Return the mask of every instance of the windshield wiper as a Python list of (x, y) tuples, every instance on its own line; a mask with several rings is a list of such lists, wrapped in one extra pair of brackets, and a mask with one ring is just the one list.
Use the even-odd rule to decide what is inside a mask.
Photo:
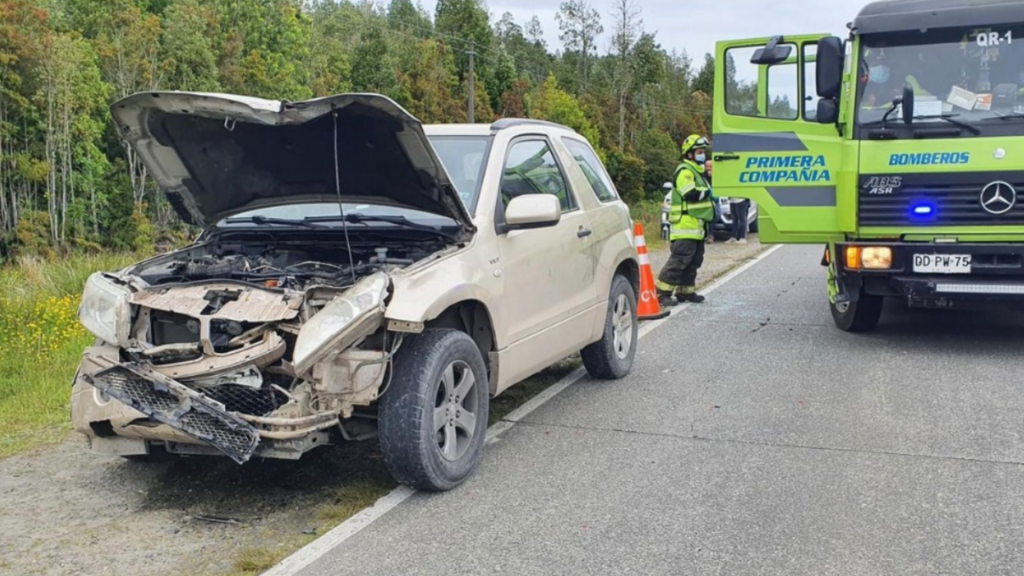
[(982, 131), (980, 129), (973, 125), (963, 121), (953, 119), (959, 114), (941, 114), (937, 115), (928, 115), (912, 116), (913, 120), (940, 119), (963, 128), (975, 135), (980, 135)]
[(1001, 120), (1024, 119), (1024, 113), (1013, 113), (1009, 114), (998, 114), (996, 117)]
[[(438, 227), (415, 222), (403, 216), (373, 215), (368, 215), (357, 213), (349, 213), (344, 216), (344, 221), (355, 224), (370, 222), (381, 222), (388, 223), (410, 229), (418, 230), (432, 233), (453, 241), (457, 240), (456, 237)], [(321, 217), (310, 217), (305, 220), (310, 221), (315, 221), (319, 222), (328, 221), (338, 221), (342, 220), (342, 216), (325, 216)]]
[(227, 218), (226, 222), (231, 223), (250, 222), (259, 225), (269, 225), (273, 224), (299, 226), (301, 227), (323, 229), (328, 227), (322, 225), (316, 224), (305, 219), (300, 220), (296, 219), (287, 219), (268, 217), (260, 215), (256, 215), (251, 217)]

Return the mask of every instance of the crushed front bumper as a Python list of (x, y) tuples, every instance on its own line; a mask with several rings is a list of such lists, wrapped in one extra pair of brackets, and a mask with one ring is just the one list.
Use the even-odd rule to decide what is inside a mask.
[[(867, 294), (902, 298), (912, 308), (955, 308), (972, 309), (1024, 307), (1024, 244), (970, 243), (924, 243), (856, 242), (836, 244), (837, 272), (840, 288), (837, 302), (856, 301), (862, 288)], [(886, 270), (852, 270), (846, 267), (844, 255), (848, 246), (883, 246), (892, 249), (892, 266)], [(970, 256), (970, 271), (965, 273), (919, 273), (914, 270), (914, 255), (945, 256)]]
[(338, 415), (333, 413), (301, 414), (294, 400), (275, 390), (229, 385), (198, 389), (162, 374), (144, 362), (119, 362), (117, 348), (102, 345), (87, 349), (73, 387), (71, 413), (74, 429), (87, 437), (94, 451), (122, 455), (146, 454), (151, 443), (162, 443), (168, 452), (182, 454), (223, 454), (240, 464), (254, 457), (297, 459), (305, 452), (317, 446), (331, 444), (328, 429), (338, 425)]
[(126, 363), (109, 367), (93, 375), (85, 374), (85, 381), (106, 395), (144, 414), (154, 421), (167, 425), (196, 440), (216, 448), (238, 463), (244, 463), (250, 458), (259, 442), (259, 434), (253, 425), (226, 411), (224, 406), (197, 392), (140, 364)]

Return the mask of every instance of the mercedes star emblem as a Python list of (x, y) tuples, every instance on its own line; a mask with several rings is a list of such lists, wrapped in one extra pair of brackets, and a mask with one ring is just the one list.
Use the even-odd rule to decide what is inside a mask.
[(993, 215), (1000, 215), (1009, 212), (1015, 205), (1017, 198), (1017, 193), (1014, 187), (1009, 183), (1002, 181), (996, 181), (988, 184), (981, 190), (980, 197), (980, 202), (983, 209)]

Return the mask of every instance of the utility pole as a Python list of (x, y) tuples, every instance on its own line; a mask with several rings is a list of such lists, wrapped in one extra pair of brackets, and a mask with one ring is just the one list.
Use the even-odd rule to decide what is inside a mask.
[(470, 49), (467, 53), (469, 57), (468, 68), (468, 102), (467, 117), (468, 123), (475, 123), (475, 75), (474, 71), (475, 43), (471, 42)]

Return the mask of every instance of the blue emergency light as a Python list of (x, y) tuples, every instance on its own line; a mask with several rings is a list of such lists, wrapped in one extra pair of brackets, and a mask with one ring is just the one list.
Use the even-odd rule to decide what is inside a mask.
[(919, 201), (911, 204), (911, 218), (915, 220), (927, 220), (935, 217), (937, 210), (934, 203), (926, 201)]

